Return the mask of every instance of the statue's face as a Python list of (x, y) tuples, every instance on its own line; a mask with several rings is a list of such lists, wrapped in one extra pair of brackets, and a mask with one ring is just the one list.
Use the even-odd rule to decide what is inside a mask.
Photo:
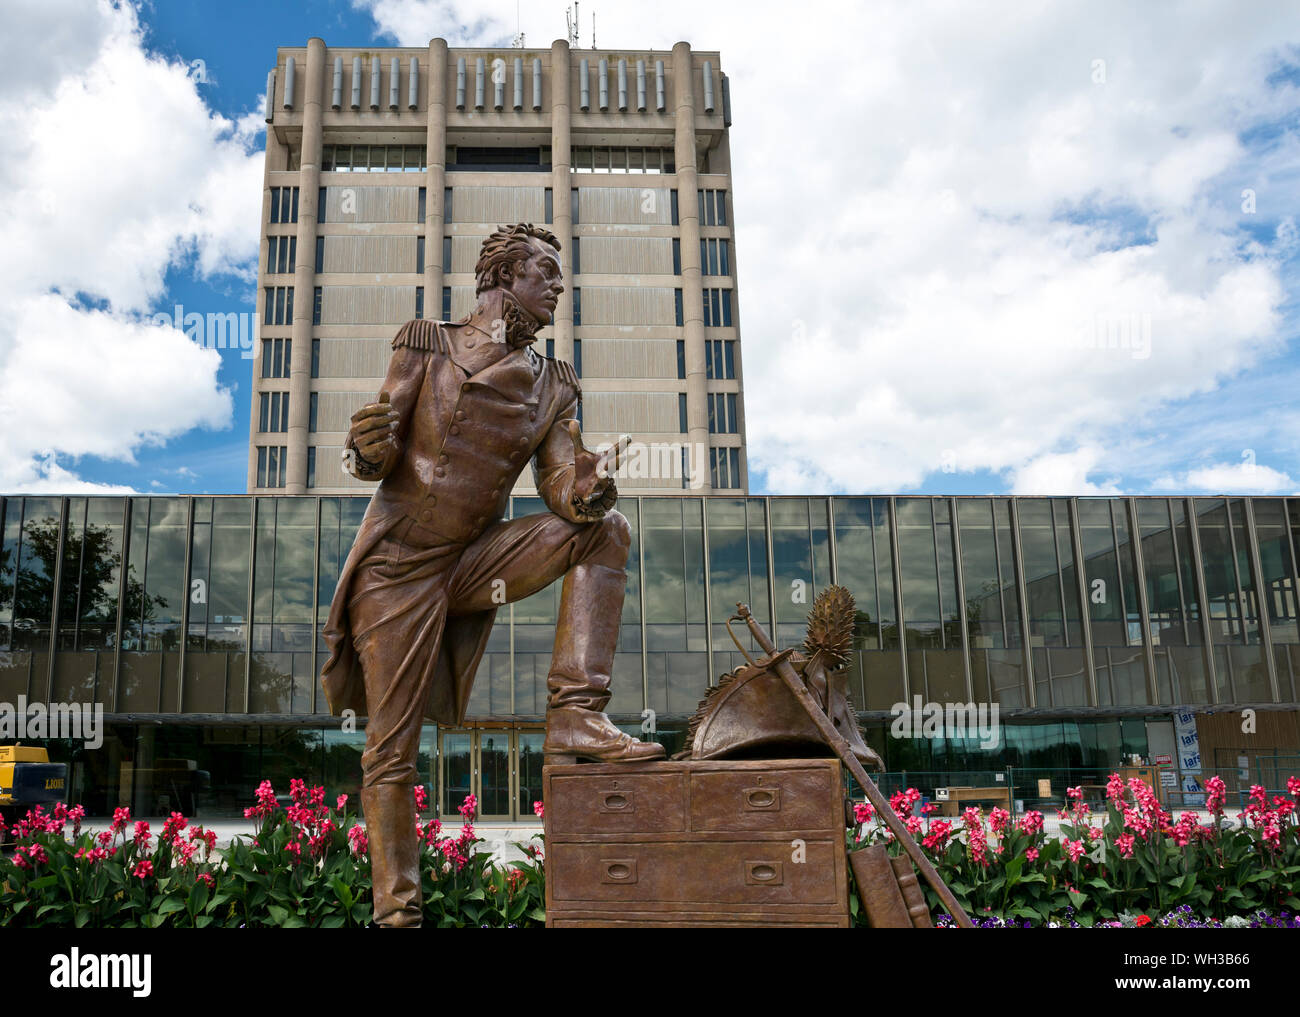
[(560, 295), (564, 290), (562, 283), (562, 272), (558, 252), (550, 245), (536, 238), (532, 238), (533, 254), (524, 262), (517, 264), (515, 275), (507, 287), (522, 308), (542, 324), (550, 323)]

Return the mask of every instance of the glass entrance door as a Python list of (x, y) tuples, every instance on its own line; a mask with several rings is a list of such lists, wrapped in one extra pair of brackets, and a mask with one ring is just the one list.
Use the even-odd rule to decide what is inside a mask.
[(459, 821), (458, 809), (468, 794), (474, 794), (478, 802), (477, 819), (501, 822), (534, 822), (533, 802), (541, 800), (542, 746), (545, 734), (542, 729), (483, 728), (469, 731), (444, 731), (439, 733), (438, 778), (438, 811), (444, 821)]
[(485, 729), (477, 732), (479, 781), (480, 787), (478, 794), (478, 814), (481, 819), (491, 821), (508, 821), (512, 819), (511, 810), (511, 745), (513, 732), (501, 729)]
[(438, 761), (439, 775), (438, 812), (443, 819), (454, 819), (457, 815), (457, 810), (468, 794), (476, 793), (476, 778), (474, 762), (474, 733), (469, 731), (440, 731)]
[(545, 730), (521, 730), (516, 732), (516, 820), (523, 821), (535, 821), (534, 803), (542, 800), (542, 771), (543, 757), (542, 748), (545, 737)]

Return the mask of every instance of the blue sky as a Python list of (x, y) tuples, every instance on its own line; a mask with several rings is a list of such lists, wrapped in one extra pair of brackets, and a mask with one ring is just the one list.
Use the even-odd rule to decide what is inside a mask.
[[(1297, 279), (1300, 252), (1300, 16), (1281, 5), (1073, 3), (1046, 3), (995, 18), (977, 5), (924, 2), (801, 8), (757, 2), (738, 20), (733, 5), (664, 1), (649, 20), (643, 4), (599, 4), (597, 30), (603, 46), (666, 49), (679, 39), (719, 52), (732, 86), (735, 231), (753, 492), (1041, 493), (1300, 493)], [(519, 27), (535, 47), (564, 35), (564, 7), (484, 0), (363, 0), (285, 4), (18, 0), (0, 44), (0, 221), (10, 242), (0, 254), (1, 491), (239, 492), (245, 489), (252, 362), (236, 350), (202, 350), (153, 316), (164, 312), (253, 313), (262, 174), (262, 94), (276, 48), (319, 35), (332, 45), (423, 45), (436, 34), (456, 45), (507, 45)], [(591, 45), (585, 3), (581, 45)]]

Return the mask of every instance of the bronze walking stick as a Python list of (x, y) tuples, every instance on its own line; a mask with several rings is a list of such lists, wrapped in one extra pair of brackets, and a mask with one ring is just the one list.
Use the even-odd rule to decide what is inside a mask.
[(785, 656), (778, 654), (775, 646), (753, 617), (746, 605), (738, 603), (738, 618), (746, 623), (759, 646), (771, 657), (773, 667), (808, 714), (823, 736), (862, 787), (869, 800), (947, 909), (960, 928), (974, 928), (973, 924), (943, 881), (852, 752), (847, 743), (815, 701), (807, 688)]

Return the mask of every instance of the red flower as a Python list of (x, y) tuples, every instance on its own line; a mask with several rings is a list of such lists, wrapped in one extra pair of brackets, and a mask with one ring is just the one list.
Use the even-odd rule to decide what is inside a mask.
[(153, 865), (150, 860), (140, 860), (133, 870), (132, 875), (142, 879), (146, 877), (154, 874)]
[(1146, 914), (1141, 914), (1136, 917), (1135, 924), (1138, 927), (1144, 927), (1149, 925), (1152, 923), (1152, 919)]
[(535, 801), (533, 805), (533, 811), (538, 818), (544, 818), (544, 803), (541, 801)]

